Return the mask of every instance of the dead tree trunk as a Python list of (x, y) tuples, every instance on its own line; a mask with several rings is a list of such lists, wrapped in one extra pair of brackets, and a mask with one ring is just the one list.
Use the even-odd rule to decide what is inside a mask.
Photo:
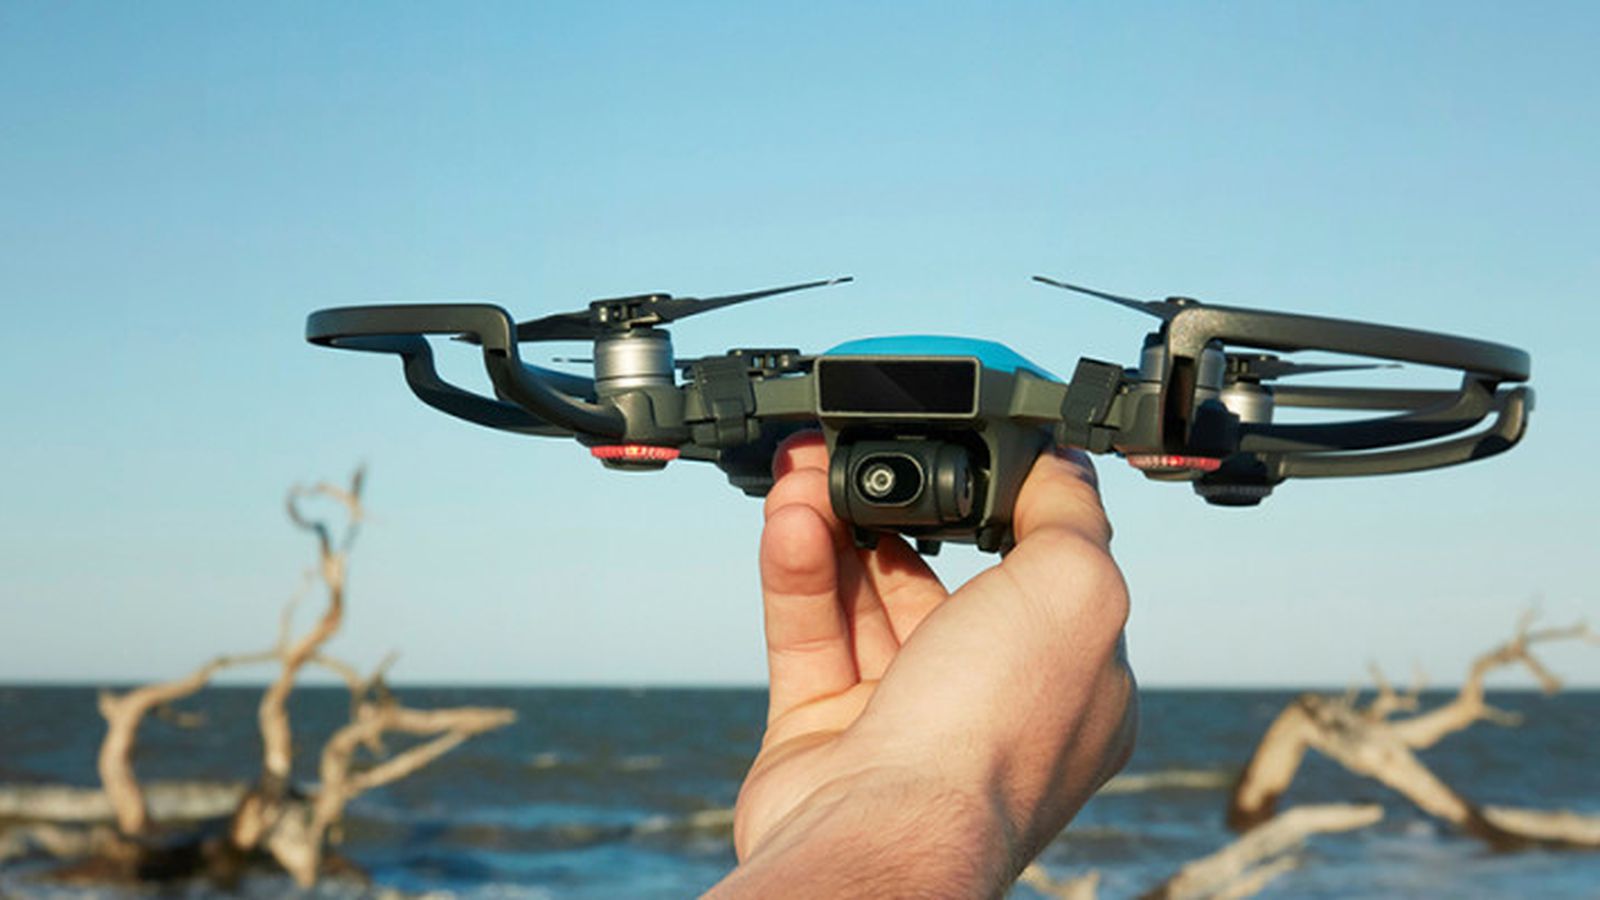
[[(511, 710), (491, 708), (459, 708), (427, 711), (405, 708), (386, 695), (376, 700), (361, 703), (351, 723), (337, 731), (324, 746), (320, 767), (321, 786), (311, 804), (297, 807), (284, 817), (267, 838), (268, 849), (303, 887), (315, 882), (330, 828), (342, 818), (346, 804), (361, 793), (408, 776), (475, 735), (504, 726), (515, 718)], [(390, 732), (433, 737), (361, 772), (353, 767), (353, 757), (360, 746), (380, 743), (383, 735)]]
[[(287, 496), (286, 507), (291, 522), (317, 536), (320, 579), (327, 592), (327, 605), (318, 623), (297, 641), (283, 645), (280, 674), (263, 695), (257, 714), (263, 747), (262, 770), (256, 785), (242, 800), (230, 827), (230, 843), (242, 850), (253, 850), (283, 814), (283, 804), (289, 789), (292, 763), (292, 735), (286, 704), (300, 670), (338, 630), (343, 618), (348, 553), (358, 532), (364, 514), (361, 499), (365, 470), (357, 469), (347, 490), (322, 482), (309, 489), (296, 486)], [(339, 502), (347, 515), (343, 539), (336, 543), (326, 522), (309, 518), (301, 511), (301, 501), (318, 496)]]
[(1299, 864), (1293, 853), (1312, 834), (1353, 830), (1375, 823), (1383, 817), (1382, 807), (1374, 805), (1331, 805), (1296, 807), (1263, 823), (1218, 852), (1187, 864), (1174, 876), (1142, 896), (1151, 900), (1190, 900), (1197, 898), (1247, 897), (1256, 894), (1273, 879)]
[[(1376, 805), (1331, 804), (1299, 807), (1278, 815), (1212, 854), (1184, 865), (1175, 875), (1140, 896), (1142, 900), (1221, 900), (1253, 896), (1278, 876), (1298, 866), (1299, 860), (1295, 852), (1313, 834), (1354, 830), (1380, 821), (1384, 811)], [(1036, 862), (1026, 868), (1018, 880), (1054, 900), (1095, 900), (1098, 894), (1099, 873), (1095, 870), (1073, 878), (1053, 879)]]
[[(89, 854), (89, 858), (57, 873), (75, 880), (137, 880), (207, 875), (229, 878), (238, 866), (265, 851), (302, 885), (312, 885), (323, 866), (327, 844), (349, 801), (360, 793), (410, 775), (473, 736), (508, 724), (515, 717), (511, 710), (487, 708), (420, 710), (403, 707), (383, 684), (382, 675), (392, 658), (365, 680), (352, 667), (321, 652), (342, 624), (346, 593), (345, 572), (348, 554), (362, 519), (362, 471), (357, 471), (346, 489), (325, 484), (290, 490), (287, 506), (292, 522), (316, 535), (320, 559), (312, 583), (321, 582), (328, 602), (315, 626), (297, 640), (292, 635), (293, 600), (283, 614), (277, 643), (271, 651), (216, 658), (183, 678), (138, 688), (120, 695), (102, 691), (98, 705), (108, 724), (97, 762), (104, 790), (118, 827), (114, 832), (100, 824), (74, 830), (49, 822), (0, 835), (0, 859), (33, 849), (59, 858)], [(226, 827), (212, 837), (161, 835), (165, 845), (151, 839), (159, 831), (132, 765), (139, 728), (148, 715), (201, 690), (217, 672), (228, 666), (277, 661), (277, 676), (263, 694), (257, 716), (263, 748), (260, 775), (225, 819), (215, 820)], [(299, 674), (307, 665), (320, 665), (340, 675), (351, 691), (351, 721), (335, 733), (322, 750), (319, 791), (306, 797), (291, 788), (293, 743), (286, 703)], [(342, 538), (336, 542), (328, 525), (302, 513), (301, 502), (320, 496), (342, 506), (348, 520)], [(426, 739), (390, 759), (382, 759), (384, 733), (415, 735)], [(355, 764), (355, 754), (364, 745), (379, 761), (364, 770)]]
[(160, 707), (191, 696), (201, 690), (218, 671), (229, 666), (268, 660), (274, 656), (271, 652), (241, 656), (218, 657), (187, 676), (173, 681), (144, 686), (119, 695), (103, 690), (98, 697), (99, 710), (107, 723), (107, 733), (100, 746), (97, 761), (98, 772), (106, 795), (113, 808), (119, 833), (131, 839), (147, 835), (151, 824), (144, 793), (134, 772), (133, 763), (139, 728), (148, 714)]
[(1226, 816), (1231, 827), (1242, 831), (1273, 817), (1280, 795), (1289, 787), (1307, 749), (1315, 749), (1352, 772), (1379, 781), (1409, 799), (1421, 810), (1502, 849), (1531, 843), (1582, 848), (1600, 847), (1600, 822), (1571, 814), (1540, 814), (1527, 811), (1482, 809), (1436, 776), (1416, 756), (1413, 751), (1433, 746), (1442, 738), (1484, 719), (1502, 725), (1516, 724), (1517, 717), (1488, 705), (1484, 695), (1484, 680), (1491, 670), (1521, 662), (1534, 673), (1548, 694), (1559, 689), (1559, 681), (1530, 653), (1532, 644), (1563, 639), (1596, 640), (1586, 625), (1530, 632), (1531, 617), (1524, 616), (1513, 639), (1479, 656), (1455, 699), (1434, 710), (1396, 721), (1388, 717), (1394, 712), (1414, 705), (1415, 691), (1409, 698), (1395, 694), (1381, 678), (1377, 697), (1366, 709), (1358, 707), (1353, 697), (1337, 698), (1306, 694), (1289, 704), (1267, 730), (1234, 790)]

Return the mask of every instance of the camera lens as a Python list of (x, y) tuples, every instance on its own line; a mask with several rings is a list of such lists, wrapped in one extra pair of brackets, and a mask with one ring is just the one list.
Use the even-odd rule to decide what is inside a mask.
[(923, 494), (924, 476), (921, 465), (909, 454), (897, 452), (867, 454), (856, 466), (853, 480), (860, 497), (872, 505), (901, 507), (914, 502)]
[(870, 497), (880, 499), (889, 495), (894, 487), (896, 479), (893, 469), (889, 465), (880, 462), (867, 467), (863, 472), (861, 478), (862, 491)]

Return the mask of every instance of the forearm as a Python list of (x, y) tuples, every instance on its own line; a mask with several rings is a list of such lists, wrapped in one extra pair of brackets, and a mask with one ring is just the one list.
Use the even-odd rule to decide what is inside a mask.
[(744, 897), (998, 897), (1008, 888), (1020, 863), (1014, 848), (1013, 830), (994, 798), (972, 794), (937, 777), (874, 772), (834, 784), (808, 799), (707, 896), (719, 900)]

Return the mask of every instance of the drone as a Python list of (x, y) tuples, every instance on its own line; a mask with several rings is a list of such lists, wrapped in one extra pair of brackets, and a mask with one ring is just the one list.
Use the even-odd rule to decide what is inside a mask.
[[(1154, 481), (1186, 482), (1209, 504), (1240, 507), (1259, 504), (1287, 479), (1365, 476), (1435, 469), (1501, 454), (1521, 440), (1533, 404), (1528, 353), (1482, 340), (1364, 322), (1209, 304), (1185, 297), (1141, 301), (1036, 275), (1035, 282), (1127, 307), (1160, 320), (1144, 338), (1136, 367), (1082, 357), (1065, 381), (997, 342), (959, 337), (899, 336), (853, 340), (813, 356), (794, 348), (747, 348), (685, 360), (675, 358), (668, 324), (730, 305), (852, 281), (845, 277), (702, 299), (659, 293), (595, 300), (584, 309), (517, 322), (500, 305), (471, 303), (346, 306), (315, 311), (307, 319), (306, 338), (315, 345), (398, 355), (410, 390), (426, 405), (472, 423), (522, 435), (574, 438), (610, 469), (658, 471), (676, 459), (712, 462), (746, 495), (764, 496), (773, 485), (772, 459), (782, 441), (799, 431), (820, 428), (828, 448), (830, 505), (862, 548), (874, 547), (883, 533), (903, 534), (930, 556), (945, 542), (975, 544), (981, 551), (1004, 552), (1013, 545), (1012, 506), (1035, 457), (1055, 447), (1116, 454)], [(1455, 390), (1281, 385), (1290, 376), (1384, 367), (1407, 362), (1461, 372)], [(464, 390), (439, 376), (428, 336), (453, 338), (479, 347), (495, 396)], [(592, 378), (523, 362), (519, 345), (545, 341), (591, 341)], [(1290, 361), (1279, 355), (1308, 349), (1383, 360), (1383, 364), (1319, 364)], [(1368, 415), (1334, 422), (1273, 422), (1283, 407)]]

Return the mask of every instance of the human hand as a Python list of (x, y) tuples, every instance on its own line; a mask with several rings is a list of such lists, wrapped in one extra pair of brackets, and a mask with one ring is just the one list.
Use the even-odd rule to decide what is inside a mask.
[(1017, 500), (1014, 521), (1017, 546), (1006, 558), (951, 594), (902, 538), (886, 534), (874, 551), (858, 550), (831, 509), (827, 487), (827, 451), (814, 433), (787, 442), (775, 458), (776, 482), (766, 501), (760, 558), (771, 686), (767, 732), (735, 807), (735, 845), (741, 865), (718, 890), (741, 895), (803, 892), (817, 895), (911, 890), (919, 878), (939, 894), (985, 894), (1001, 890), (1125, 761), (1133, 744), (1136, 698), (1121, 640), (1129, 605), (1125, 585), (1108, 549), (1110, 534), (1091, 464), (1082, 453), (1044, 454), (1037, 460)]

